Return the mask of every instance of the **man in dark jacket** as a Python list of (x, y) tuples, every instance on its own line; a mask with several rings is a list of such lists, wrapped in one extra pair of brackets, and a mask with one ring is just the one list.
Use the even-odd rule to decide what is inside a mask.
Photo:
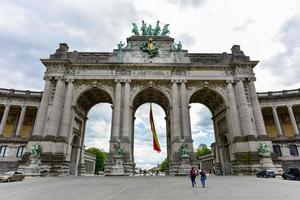
[(194, 168), (193, 166), (190, 171), (190, 176), (192, 184), (192, 186), (193, 188), (195, 184), (196, 186), (196, 180), (195, 182), (196, 176), (197, 174), (195, 169)]

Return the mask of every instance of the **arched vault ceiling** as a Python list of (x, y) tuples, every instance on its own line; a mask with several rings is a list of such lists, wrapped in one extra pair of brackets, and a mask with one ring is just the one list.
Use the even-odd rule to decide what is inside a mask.
[(99, 103), (111, 103), (112, 105), (112, 100), (109, 94), (101, 89), (95, 88), (87, 91), (80, 95), (80, 96), (77, 102), (77, 105), (82, 108), (87, 112), (95, 105)]
[(224, 102), (222, 97), (214, 91), (209, 89), (201, 89), (196, 92), (191, 96), (189, 104), (190, 103), (201, 103), (208, 107), (211, 111), (213, 113), (215, 113), (215, 110), (219, 109), (222, 106), (224, 106)]
[(157, 104), (161, 106), (164, 110), (167, 115), (168, 111), (169, 103), (167, 97), (160, 91), (154, 88), (148, 88), (143, 90), (134, 98), (133, 103), (133, 111), (135, 112), (139, 106), (145, 103), (149, 103), (152, 102)]

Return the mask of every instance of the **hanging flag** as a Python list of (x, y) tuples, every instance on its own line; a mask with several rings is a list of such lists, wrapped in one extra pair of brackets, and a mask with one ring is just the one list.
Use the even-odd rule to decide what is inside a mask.
[(153, 137), (153, 150), (157, 151), (159, 154), (161, 151), (160, 146), (157, 136), (155, 129), (154, 121), (153, 118), (152, 109), (152, 105), (150, 102), (150, 122), (151, 130)]

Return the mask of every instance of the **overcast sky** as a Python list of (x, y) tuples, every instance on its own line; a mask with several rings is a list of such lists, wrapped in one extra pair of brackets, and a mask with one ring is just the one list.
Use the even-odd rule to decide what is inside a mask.
[[(135, 22), (140, 26), (142, 18), (148, 23), (155, 25), (156, 20), (160, 20), (162, 24), (170, 24), (171, 37), (183, 43), (183, 48), (190, 52), (209, 53), (215, 53), (230, 52), (232, 45), (237, 44), (241, 45), (241, 49), (253, 60), (261, 61), (255, 69), (257, 79), (256, 83), (257, 91), (269, 91), (300, 88), (300, 0), (294, 0), (179, 0), (69, 0), (0, 0), (0, 87), (28, 90), (42, 90), (44, 85), (43, 78), (44, 68), (38, 58), (46, 58), (55, 51), (59, 43), (64, 42), (68, 43), (70, 50), (87, 51), (106, 51), (111, 52), (119, 41), (123, 41), (131, 35), (131, 23)], [(141, 167), (150, 167), (162, 161), (166, 157), (165, 136), (164, 112), (160, 107), (154, 109), (155, 120), (163, 152), (157, 156), (151, 149), (151, 137), (148, 133), (148, 118), (145, 114), (150, 107), (146, 104), (139, 108), (136, 114), (135, 133), (135, 160)], [(96, 146), (107, 151), (110, 129), (110, 119), (111, 108), (105, 104), (94, 106), (89, 114), (89, 122), (87, 127), (86, 146)], [(194, 146), (198, 146), (201, 143), (210, 143), (214, 140), (210, 114), (206, 107), (199, 105), (193, 105), (191, 109), (191, 120), (193, 132)]]

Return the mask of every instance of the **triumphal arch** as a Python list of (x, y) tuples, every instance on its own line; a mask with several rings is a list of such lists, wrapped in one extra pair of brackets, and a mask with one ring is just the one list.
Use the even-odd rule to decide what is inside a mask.
[[(189, 103), (201, 103), (208, 107), (212, 114), (216, 143), (216, 168), (222, 168), (228, 173), (250, 173), (261, 167), (275, 168), (270, 155), (261, 154), (259, 148), (261, 144), (272, 150), (272, 143), (268, 137), (257, 93), (254, 85), (255, 77), (253, 69), (259, 61), (254, 61), (244, 54), (239, 45), (233, 45), (230, 53), (189, 53), (180, 42), (174, 44), (174, 38), (168, 36), (169, 30), (167, 24), (163, 28), (145, 29), (144, 21), (141, 32), (134, 23), (133, 35), (127, 38), (127, 44), (120, 42), (114, 52), (86, 52), (70, 51), (67, 44), (61, 43), (55, 53), (46, 59), (40, 59), (46, 68), (44, 79), (45, 84), (36, 115), (32, 132), (28, 140), (28, 146), (35, 144), (41, 145), (42, 151), (40, 166), (58, 174), (81, 174), (84, 167), (83, 158), (83, 148), (87, 115), (91, 107), (98, 103), (110, 103), (112, 107), (112, 121), (109, 154), (105, 168), (105, 175), (131, 175), (134, 171), (133, 145), (134, 137), (134, 115), (139, 106), (148, 102), (156, 103), (163, 108), (165, 115), (167, 145), (168, 173), (172, 175), (186, 174), (189, 167), (198, 163), (194, 155), (193, 142), (191, 131)], [(25, 153), (22, 158), (23, 165), (29, 158), (29, 153)]]

